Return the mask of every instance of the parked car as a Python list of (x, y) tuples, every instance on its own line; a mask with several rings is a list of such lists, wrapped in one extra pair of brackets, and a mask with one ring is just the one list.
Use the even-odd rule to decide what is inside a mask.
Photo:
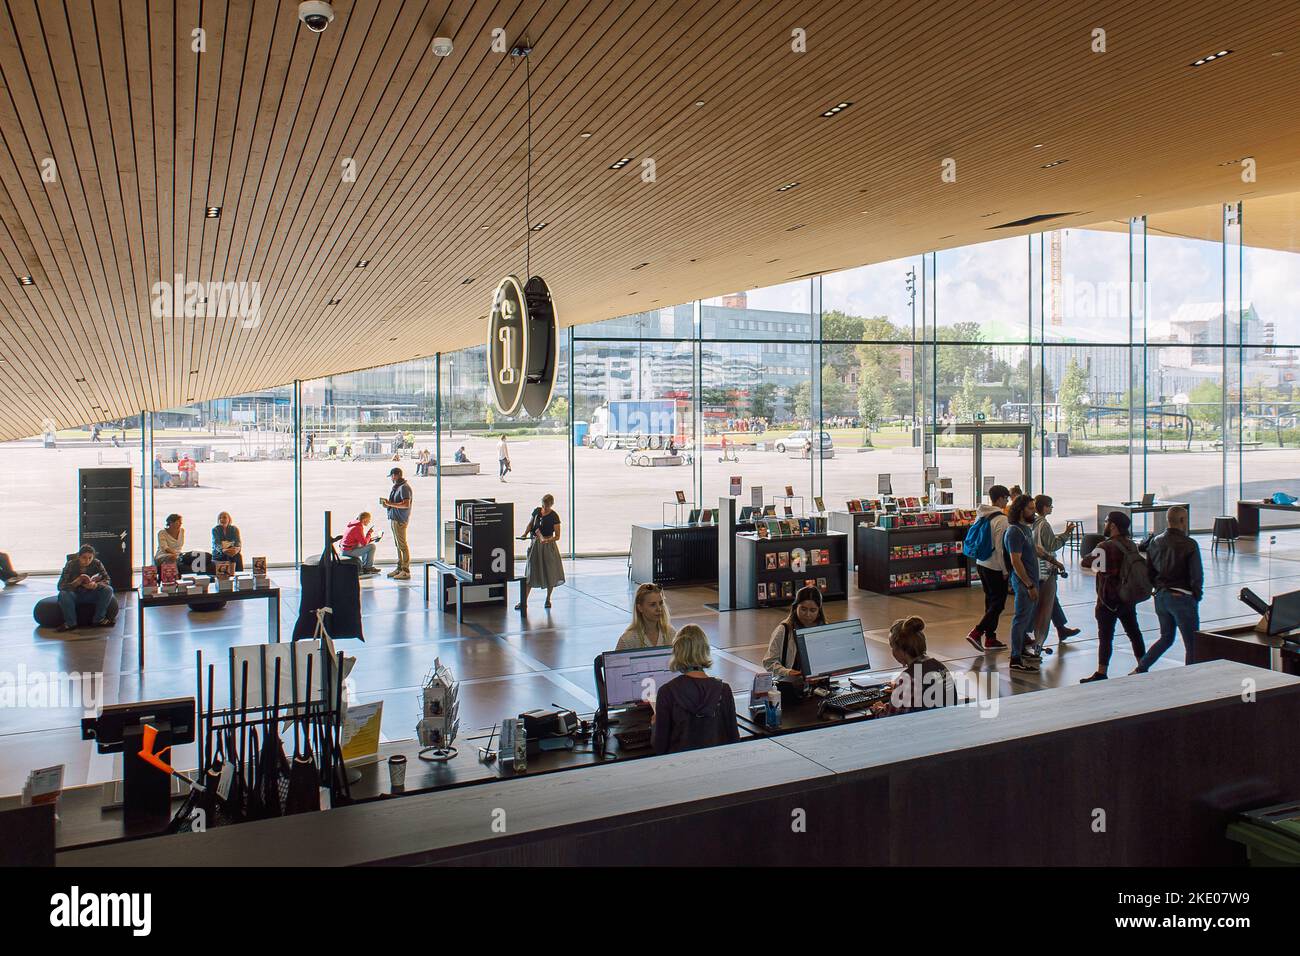
[[(794, 432), (777, 440), (774, 447), (778, 453), (785, 454), (788, 450), (798, 452), (802, 451), (811, 434), (808, 430)], [(833, 450), (833, 442), (829, 433), (821, 431), (821, 451), (823, 456)]]

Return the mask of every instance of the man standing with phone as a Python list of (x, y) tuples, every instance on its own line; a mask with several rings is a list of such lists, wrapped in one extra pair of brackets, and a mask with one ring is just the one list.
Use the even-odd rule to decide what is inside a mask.
[(397, 580), (410, 580), (410, 555), (407, 534), (410, 514), (413, 498), (411, 487), (405, 480), (401, 468), (395, 467), (390, 470), (389, 475), (394, 487), (388, 498), (380, 498), (380, 505), (386, 509), (397, 550), (398, 567), (386, 576)]
[(83, 545), (75, 556), (67, 562), (58, 583), (58, 603), (63, 615), (64, 623), (56, 629), (60, 632), (71, 632), (78, 628), (77, 609), (79, 604), (94, 604), (93, 622), (96, 627), (111, 627), (115, 622), (106, 616), (113, 597), (113, 590), (106, 569), (96, 556), (95, 549), (89, 545)]

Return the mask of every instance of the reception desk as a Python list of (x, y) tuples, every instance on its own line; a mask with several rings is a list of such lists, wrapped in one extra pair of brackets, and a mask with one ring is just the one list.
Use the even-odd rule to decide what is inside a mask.
[[(1293, 733), (1300, 724), (1300, 678), (1223, 661), (1025, 694), (999, 701), (997, 712), (970, 706), (842, 724), (694, 752), (596, 766), (579, 771), (500, 781), (192, 834), (160, 837), (59, 853), (60, 866), (275, 866), (397, 864), (554, 865), (885, 865), (1226, 865), (1242, 861), (1242, 849), (1224, 838), (1225, 826), (1236, 811), (1274, 804), (1300, 793), (1300, 763), (1293, 758)], [(1050, 825), (1026, 825), (1030, 806), (1050, 816)], [(1245, 679), (1254, 681), (1254, 700), (1242, 701)]]

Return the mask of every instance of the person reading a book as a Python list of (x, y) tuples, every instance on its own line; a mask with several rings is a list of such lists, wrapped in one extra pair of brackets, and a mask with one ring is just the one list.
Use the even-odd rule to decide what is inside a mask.
[(797, 661), (797, 646), (794, 630), (826, 624), (822, 594), (818, 588), (804, 586), (796, 594), (788, 616), (772, 632), (763, 665), (775, 678), (790, 681), (802, 680), (803, 674), (795, 668)]
[(83, 545), (65, 566), (58, 582), (58, 603), (63, 616), (63, 624), (56, 629), (60, 632), (74, 631), (78, 628), (77, 609), (80, 604), (91, 604), (94, 608), (92, 619), (95, 627), (112, 627), (115, 621), (106, 616), (113, 597), (113, 589), (104, 565), (97, 559), (95, 549), (89, 545)]
[(233, 525), (230, 514), (224, 511), (219, 513), (216, 524), (212, 529), (212, 558), (214, 562), (228, 562), (233, 564), (236, 571), (244, 571), (242, 556), (242, 542), (239, 528)]
[(342, 553), (344, 557), (359, 562), (362, 575), (370, 575), (379, 573), (379, 569), (374, 566), (373, 562), (379, 538), (370, 527), (372, 517), (370, 513), (362, 511), (355, 520), (349, 523), (342, 544)]
[(633, 619), (618, 640), (615, 650), (619, 651), (660, 646), (671, 646), (675, 633), (670, 620), (669, 610), (661, 587), (657, 584), (648, 583), (640, 585), (634, 599)]

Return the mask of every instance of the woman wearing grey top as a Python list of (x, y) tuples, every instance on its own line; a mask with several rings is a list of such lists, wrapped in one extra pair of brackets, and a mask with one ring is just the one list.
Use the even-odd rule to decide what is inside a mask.
[(1053, 511), (1052, 497), (1038, 494), (1035, 498), (1036, 518), (1032, 526), (1032, 537), (1039, 558), (1040, 582), (1040, 597), (1034, 625), (1034, 640), (1039, 650), (1043, 647), (1049, 623), (1055, 625), (1059, 642), (1080, 633), (1080, 629), (1070, 627), (1057, 597), (1058, 575), (1064, 567), (1052, 556), (1063, 547), (1073, 534), (1076, 525), (1069, 521), (1062, 533), (1057, 536), (1047, 518)]

